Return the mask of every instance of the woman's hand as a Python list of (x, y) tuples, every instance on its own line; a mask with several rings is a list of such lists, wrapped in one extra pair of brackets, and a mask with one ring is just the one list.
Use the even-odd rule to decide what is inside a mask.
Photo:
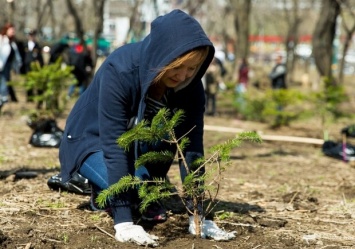
[[(225, 241), (233, 239), (237, 236), (235, 231), (231, 232), (227, 232), (221, 229), (211, 220), (207, 220), (203, 219), (201, 222), (201, 237), (204, 238), (211, 238), (217, 241)], [(191, 216), (189, 218), (189, 232), (194, 235), (196, 235), (195, 227), (194, 218), (195, 217)]]
[(159, 245), (157, 241), (155, 241), (159, 239), (157, 236), (146, 233), (142, 227), (138, 225), (134, 225), (133, 222), (125, 222), (117, 224), (114, 227), (116, 232), (115, 236), (116, 240), (120, 241), (121, 242), (131, 242), (135, 243), (139, 245), (152, 246), (154, 247)]

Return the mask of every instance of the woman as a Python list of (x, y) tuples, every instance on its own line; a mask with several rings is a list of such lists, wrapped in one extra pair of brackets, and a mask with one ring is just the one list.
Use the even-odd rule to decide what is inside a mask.
[(22, 63), (22, 59), (17, 46), (15, 42), (15, 27), (9, 23), (4, 25), (0, 32), (0, 110), (5, 103), (8, 102), (8, 98), (9, 90), (11, 95), (12, 101), (17, 101), (16, 95), (12, 88), (7, 86), (7, 82), (11, 80), (11, 70), (14, 69), (18, 74)]
[[(176, 136), (181, 136), (195, 127), (188, 135), (190, 142), (189, 146), (186, 150), (186, 157), (189, 164), (197, 157), (203, 155), (203, 123), (205, 99), (201, 79), (213, 58), (214, 54), (214, 47), (197, 21), (190, 16), (179, 10), (174, 11), (153, 21), (150, 34), (141, 42), (124, 45), (112, 53), (103, 63), (86, 91), (79, 98), (68, 117), (59, 153), (61, 165), (61, 176), (63, 182), (69, 181), (74, 172), (78, 172), (89, 180), (93, 187), (92, 204), (96, 204), (93, 196), (101, 190), (119, 181), (123, 176), (136, 174), (141, 177), (165, 177), (171, 165), (146, 165), (140, 168), (139, 172), (135, 172), (133, 162), (138, 154), (144, 152), (144, 145), (135, 150), (125, 151), (117, 145), (116, 140), (133, 125), (143, 119), (150, 119), (161, 107), (166, 107), (171, 110), (182, 109), (186, 112), (183, 122), (176, 130)], [(110, 207), (114, 221), (116, 233), (115, 237), (118, 241), (125, 242), (129, 241), (145, 245), (157, 245), (157, 237), (146, 233), (142, 227), (133, 224), (131, 208), (133, 192), (126, 192), (110, 200)], [(204, 235), (212, 237), (223, 234), (229, 239), (235, 236), (207, 223), (203, 228)], [(166, 144), (161, 146), (172, 151), (177, 150)], [(195, 229), (189, 229), (193, 233)]]

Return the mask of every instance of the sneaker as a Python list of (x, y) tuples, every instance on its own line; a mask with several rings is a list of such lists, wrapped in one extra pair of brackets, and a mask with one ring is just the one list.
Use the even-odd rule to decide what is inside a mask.
[(167, 219), (167, 212), (166, 210), (160, 202), (155, 202), (151, 204), (150, 204), (146, 210), (143, 213), (141, 218), (144, 220), (149, 221), (153, 221), (157, 222), (166, 221)]

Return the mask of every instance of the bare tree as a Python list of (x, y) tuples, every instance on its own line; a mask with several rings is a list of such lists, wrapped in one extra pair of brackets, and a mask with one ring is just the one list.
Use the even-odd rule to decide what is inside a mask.
[(51, 25), (52, 33), (53, 37), (55, 38), (57, 37), (56, 30), (57, 24), (56, 19), (54, 13), (54, 6), (52, 0), (47, 0), (47, 3), (49, 7), (49, 13)]
[(187, 10), (188, 13), (192, 16), (196, 16), (198, 12), (201, 8), (201, 4), (202, 6), (205, 2), (205, 0), (186, 0), (188, 1), (184, 1), (184, 6), (183, 4), (182, 8)]
[[(350, 2), (346, 0), (344, 1), (337, 0), (341, 7), (342, 26), (345, 33), (342, 55), (339, 66), (339, 74), (338, 76), (339, 84), (342, 84), (344, 76), (343, 69), (344, 71), (345, 61), (345, 57), (349, 47), (350, 47), (352, 37), (353, 37), (355, 30), (355, 13), (351, 6)], [(350, 21), (348, 22), (352, 22), (352, 25), (346, 22), (345, 13), (349, 13), (350, 17), (349, 16)]]
[(307, 1), (308, 2), (297, 0), (282, 0), (282, 8), (283, 20), (285, 21), (286, 27), (285, 34), (283, 34), (284, 38), (284, 42), (286, 50), (286, 61), (288, 74), (287, 75), (287, 82), (294, 82), (294, 71), (297, 59), (296, 53), (297, 44), (298, 46), (301, 33), (300, 31), (302, 23), (309, 18), (311, 10), (315, 9), (315, 0)]
[(49, 17), (49, 15), (47, 14), (50, 9), (50, 0), (45, 1), (44, 5), (42, 2), (42, 0), (37, 0), (36, 7), (35, 5), (36, 21), (36, 29), (40, 31), (40, 33), (42, 29), (45, 24), (46, 22), (47, 24), (47, 20)]
[(79, 15), (77, 10), (74, 5), (72, 0), (66, 0), (67, 5), (68, 9), (69, 12), (74, 19), (76, 34), (78, 37), (80, 41), (80, 45), (81, 43), (85, 48), (86, 46), (84, 37), (85, 33), (82, 21)]
[(7, 21), (13, 23), (14, 23), (15, 9), (16, 9), (15, 5), (15, 1), (10, 1), (8, 2), (9, 6), (9, 16)]
[(313, 48), (313, 54), (315, 61), (316, 66), (320, 75), (332, 78), (332, 72), (331, 68), (333, 52), (333, 41), (335, 36), (336, 26), (336, 20), (340, 12), (340, 6), (338, 1), (330, 0), (323, 0), (322, 5), (318, 21), (315, 29), (313, 35), (313, 42), (312, 40)]
[(94, 66), (96, 63), (97, 55), (96, 53), (98, 45), (98, 40), (101, 33), (102, 33), (103, 25), (104, 7), (106, 0), (92, 0), (93, 4), (95, 13), (95, 21), (96, 25), (94, 31), (93, 39), (92, 56)]
[(135, 0), (131, 9), (131, 14), (129, 20), (129, 30), (128, 30), (126, 39), (127, 41), (130, 35), (131, 37), (132, 33), (135, 34), (141, 33), (140, 32), (142, 27), (141, 26), (139, 21), (140, 17), (139, 12), (139, 6), (141, 5), (142, 1), (143, 0)]
[(285, 40), (285, 45), (287, 56), (286, 60), (288, 71), (288, 82), (292, 82), (293, 80), (293, 72), (295, 64), (295, 49), (299, 41), (299, 28), (301, 23), (303, 19), (301, 17), (299, 13), (299, 0), (292, 0), (292, 6), (289, 11), (287, 7), (285, 6), (289, 3), (285, 0), (283, 0), (284, 4), (284, 10), (285, 18), (288, 28)]
[(237, 40), (235, 48), (236, 53), (235, 58), (248, 58), (249, 54), (249, 44), (250, 24), (251, 2), (251, 0), (231, 0), (231, 3), (234, 14), (234, 27), (236, 32), (237, 38)]

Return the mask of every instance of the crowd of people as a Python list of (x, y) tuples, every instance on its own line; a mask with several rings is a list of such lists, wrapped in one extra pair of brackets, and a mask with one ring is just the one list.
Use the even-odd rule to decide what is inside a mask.
[[(43, 49), (37, 38), (37, 30), (31, 30), (26, 33), (26, 40), (20, 40), (16, 38), (16, 29), (14, 25), (10, 23), (6, 23), (2, 28), (0, 32), (0, 110), (8, 101), (17, 102), (18, 100), (14, 87), (10, 84), (7, 83), (11, 81), (12, 73), (25, 75), (32, 70), (33, 63), (37, 63), (38, 67), (43, 67), (46, 63), (43, 56)], [(65, 59), (65, 63), (74, 67), (73, 71), (76, 81), (68, 90), (68, 98), (72, 96), (77, 86), (79, 89), (78, 95), (81, 95), (86, 88), (92, 75), (93, 69), (93, 63), (90, 52), (91, 52), (87, 46), (84, 50), (84, 45), (68, 42), (61, 42), (54, 44), (51, 48), (48, 64), (53, 63), (61, 56)], [(28, 88), (26, 94), (26, 102), (32, 102), (34, 96), (44, 94), (40, 89)]]

